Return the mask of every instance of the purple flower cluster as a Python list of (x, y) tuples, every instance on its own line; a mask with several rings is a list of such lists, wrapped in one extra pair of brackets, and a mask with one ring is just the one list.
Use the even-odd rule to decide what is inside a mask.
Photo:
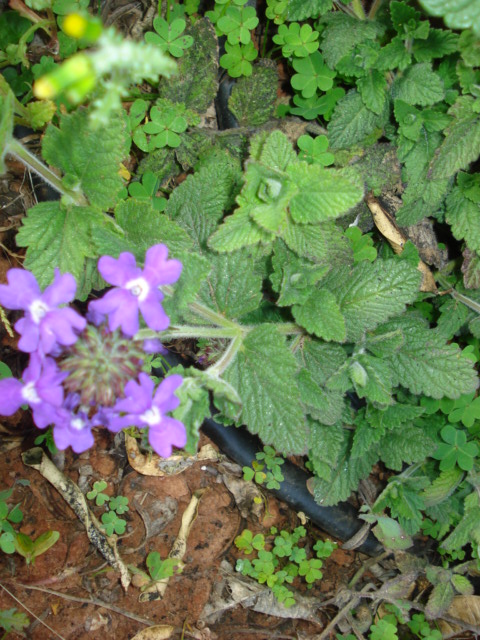
[[(12, 378), (0, 380), (0, 414), (10, 416), (24, 404), (31, 408), (35, 425), (41, 429), (53, 424), (54, 443), (60, 450), (70, 446), (77, 454), (93, 446), (92, 428), (102, 426), (116, 432), (128, 426), (147, 427), (150, 445), (160, 456), (171, 456), (172, 446), (183, 447), (186, 443), (186, 432), (183, 423), (166, 415), (178, 406), (179, 400), (174, 394), (183, 382), (181, 376), (173, 375), (163, 380), (155, 391), (153, 382), (147, 374), (140, 372), (135, 381), (130, 374), (141, 364), (136, 347), (127, 348), (139, 328), (139, 311), (149, 329), (161, 331), (168, 327), (169, 320), (162, 306), (163, 295), (158, 286), (176, 283), (183, 267), (178, 260), (167, 260), (168, 248), (160, 243), (147, 251), (143, 270), (137, 266), (133, 254), (125, 252), (115, 259), (107, 255), (99, 259), (98, 269), (105, 281), (115, 286), (100, 299), (90, 302), (88, 317), (100, 330), (87, 326), (87, 321), (74, 310), (65, 305), (75, 299), (76, 283), (72, 275), (55, 271), (54, 282), (42, 292), (33, 274), (21, 269), (10, 269), (7, 275), (8, 284), (0, 286), (0, 305), (8, 309), (24, 311), (24, 316), (16, 322), (15, 328), (20, 335), (19, 349), (30, 354), (30, 361), (22, 376), (23, 382)], [(89, 396), (82, 384), (86, 379), (93, 388), (96, 376), (107, 389), (103, 397), (114, 398), (108, 406), (99, 406), (98, 402), (88, 401)], [(145, 345), (145, 350), (161, 347), (155, 340), (152, 345)], [(127, 380), (118, 394), (118, 382), (126, 377)]]

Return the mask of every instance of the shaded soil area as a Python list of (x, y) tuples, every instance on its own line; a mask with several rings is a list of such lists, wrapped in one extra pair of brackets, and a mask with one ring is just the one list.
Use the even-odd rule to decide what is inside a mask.
[[(204, 489), (187, 541), (183, 572), (170, 578), (164, 597), (152, 602), (139, 602), (140, 590), (131, 585), (125, 593), (121, 585), (118, 573), (111, 568), (89, 542), (85, 528), (56, 489), (35, 470), (23, 464), (20, 453), (32, 442), (30, 436), (5, 438), (2, 447), (2, 463), (0, 471), (0, 489), (15, 487), (9, 504), (19, 504), (25, 519), (17, 528), (34, 539), (47, 530), (57, 530), (60, 534), (59, 541), (28, 566), (18, 554), (0, 554), (0, 609), (29, 607), (27, 614), (31, 622), (24, 636), (12, 632), (9, 637), (26, 637), (35, 640), (48, 640), (58, 637), (75, 640), (109, 637), (128, 640), (149, 625), (171, 625), (176, 629), (171, 638), (183, 637), (254, 640), (271, 638), (310, 637), (320, 632), (335, 610), (326, 608), (313, 621), (285, 618), (256, 612), (240, 604), (219, 612), (214, 622), (205, 619), (204, 610), (214, 591), (218, 594), (228, 561), (231, 567), (240, 555), (232, 541), (245, 528), (268, 535), (271, 526), (291, 530), (300, 524), (298, 515), (266, 493), (260, 509), (254, 501), (249, 515), (244, 501), (239, 509), (235, 496), (245, 495), (235, 488), (232, 493), (226, 486), (236, 477), (240, 484), (246, 485), (233, 465), (221, 457), (216, 460), (198, 460), (180, 474), (161, 477), (145, 476), (132, 469), (126, 456), (123, 438), (103, 431), (97, 434), (96, 447), (78, 456), (69, 451), (53, 460), (86, 493), (98, 479), (108, 482), (104, 493), (128, 497), (130, 510), (123, 516), (127, 521), (126, 533), (118, 538), (118, 550), (125, 563), (146, 571), (145, 560), (149, 552), (158, 551), (163, 559), (167, 556), (178, 534), (184, 512), (194, 492)], [(342, 583), (346, 583), (356, 570), (355, 554), (339, 549), (323, 564), (324, 579), (306, 594), (314, 602), (332, 597)], [(313, 545), (323, 534), (307, 523), (307, 545)], [(92, 510), (99, 516), (105, 509), (92, 503)], [(208, 439), (202, 438), (202, 447)]]

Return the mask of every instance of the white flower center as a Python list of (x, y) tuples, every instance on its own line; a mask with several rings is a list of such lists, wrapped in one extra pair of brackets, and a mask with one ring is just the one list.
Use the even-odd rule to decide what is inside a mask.
[(131, 292), (131, 294), (139, 299), (139, 302), (143, 302), (146, 298), (150, 290), (150, 286), (147, 281), (143, 278), (137, 278), (130, 281), (126, 283), (125, 288)]
[(140, 419), (144, 422), (150, 426), (156, 426), (160, 424), (162, 420), (162, 417), (158, 407), (154, 406), (141, 415), (140, 414)]
[(85, 427), (86, 421), (82, 420), (80, 417), (76, 417), (71, 420), (70, 425), (73, 429), (80, 431), (81, 430)]
[(30, 304), (29, 308), (33, 321), (38, 325), (49, 310), (49, 307), (40, 299), (36, 299)]
[(21, 394), (22, 396), (28, 404), (37, 404), (41, 401), (36, 391), (35, 387), (34, 382), (28, 382), (22, 389)]

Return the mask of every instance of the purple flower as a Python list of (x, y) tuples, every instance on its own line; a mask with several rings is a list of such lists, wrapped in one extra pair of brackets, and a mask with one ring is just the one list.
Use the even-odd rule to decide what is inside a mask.
[(98, 269), (103, 278), (115, 287), (106, 293), (102, 299), (90, 302), (89, 309), (95, 314), (100, 314), (108, 316), (108, 322), (111, 332), (120, 327), (126, 336), (133, 337), (139, 329), (138, 311), (140, 311), (148, 327), (157, 331), (165, 330), (169, 324), (169, 318), (165, 313), (161, 304), (164, 296), (158, 288), (161, 285), (171, 284), (177, 281), (182, 269), (182, 264), (177, 260), (167, 260), (168, 250), (164, 244), (157, 244), (146, 251), (144, 270), (136, 266), (135, 256), (128, 252), (121, 253), (118, 259), (108, 256), (101, 257), (98, 263)]
[(178, 407), (180, 401), (174, 394), (175, 390), (182, 384), (183, 380), (180, 375), (173, 375), (163, 380), (160, 384), (152, 397), (154, 389), (154, 383), (146, 373), (140, 373), (139, 382), (129, 381), (125, 387), (125, 398), (117, 402), (115, 408), (116, 412), (125, 412), (127, 415), (121, 417), (116, 420), (112, 419), (109, 426), (113, 430), (118, 430), (129, 425), (134, 425), (140, 427), (149, 427), (148, 439), (151, 446), (158, 455), (167, 458), (172, 454), (172, 446), (184, 447), (187, 441), (186, 431), (184, 426), (180, 421), (164, 415)]
[(23, 351), (30, 353), (38, 350), (45, 354), (51, 353), (57, 348), (58, 344), (66, 346), (74, 344), (78, 337), (76, 331), (82, 331), (86, 325), (86, 320), (73, 310), (67, 307), (58, 308), (58, 305), (70, 302), (75, 298), (76, 284), (74, 277), (70, 274), (61, 274), (56, 268), (54, 282), (42, 293), (34, 275), (24, 269), (10, 269), (7, 274), (8, 285), (0, 285), (0, 304), (6, 308), (25, 311), (25, 317), (16, 322), (15, 328), (22, 337), (19, 341), (19, 348)]
[(42, 358), (34, 352), (31, 356), (29, 365), (23, 373), (23, 383), (16, 379), (10, 378), (0, 380), (0, 414), (8, 416), (13, 414), (24, 404), (28, 404), (31, 408), (36, 426), (43, 429), (54, 422), (57, 412), (63, 401), (63, 389), (60, 384), (68, 374), (59, 371), (54, 360), (50, 358)]
[(70, 446), (75, 453), (82, 453), (91, 447), (94, 443), (94, 437), (91, 430), (94, 425), (85, 411), (81, 408), (77, 409), (79, 401), (79, 396), (75, 394), (71, 394), (66, 397), (63, 407), (57, 410), (55, 420), (55, 424), (53, 432), (53, 436), (55, 444), (59, 450), (63, 450)]

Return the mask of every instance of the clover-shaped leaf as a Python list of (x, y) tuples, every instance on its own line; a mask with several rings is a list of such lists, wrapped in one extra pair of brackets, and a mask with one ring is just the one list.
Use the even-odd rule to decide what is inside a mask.
[(3, 532), (0, 537), (0, 548), (4, 553), (11, 554), (15, 552), (14, 534), (10, 532)]
[(302, 117), (307, 120), (312, 120), (322, 115), (325, 120), (329, 121), (337, 103), (345, 94), (345, 90), (340, 87), (335, 87), (320, 97), (315, 94), (309, 98), (305, 98), (298, 94), (294, 95), (293, 100), (295, 106), (290, 108), (291, 113)]
[(441, 435), (444, 441), (437, 448), (432, 457), (440, 461), (439, 468), (443, 471), (453, 469), (456, 465), (461, 469), (465, 471), (470, 471), (473, 467), (474, 459), (479, 450), (477, 444), (472, 442), (467, 443), (467, 437), (465, 432), (457, 429), (450, 425), (446, 425), (442, 430)]
[(163, 211), (166, 206), (166, 199), (162, 197), (157, 197), (156, 195), (158, 188), (159, 180), (152, 171), (146, 171), (143, 175), (140, 182), (133, 182), (128, 187), (128, 192), (130, 196), (139, 200), (149, 200), (157, 211)]
[(322, 560), (313, 558), (309, 560), (304, 560), (300, 563), (299, 570), (299, 575), (304, 576), (307, 583), (311, 584), (317, 580), (319, 580), (324, 576), (320, 569), (323, 565)]
[(102, 492), (107, 486), (107, 482), (103, 481), (96, 481), (93, 486), (93, 489), (86, 494), (87, 499), (91, 500), (95, 499), (97, 506), (101, 506), (110, 500), (110, 496)]
[(115, 533), (120, 535), (125, 533), (126, 527), (126, 521), (118, 517), (115, 511), (110, 511), (103, 513), (101, 518), (104, 529), (108, 537)]
[(252, 42), (251, 41), (246, 45), (233, 45), (228, 42), (225, 43), (226, 54), (222, 55), (219, 62), (221, 67), (227, 70), (229, 74), (233, 79), (242, 76), (250, 76), (252, 73), (252, 67), (251, 62), (259, 55)]
[(298, 138), (297, 143), (300, 150), (299, 158), (311, 164), (319, 164), (323, 166), (328, 166), (334, 163), (334, 155), (327, 151), (329, 142), (325, 135), (321, 135), (314, 138), (308, 135), (303, 135)]
[(251, 36), (250, 31), (256, 28), (259, 21), (254, 8), (249, 6), (241, 8), (231, 6), (226, 9), (225, 15), (218, 20), (217, 26), (227, 37), (228, 42), (233, 45), (240, 43), (246, 45), (251, 41)]
[(148, 32), (145, 35), (145, 42), (158, 46), (164, 52), (168, 52), (173, 56), (178, 58), (184, 55), (185, 50), (191, 47), (193, 43), (193, 36), (186, 35), (182, 35), (186, 27), (186, 22), (183, 18), (178, 18), (174, 20), (169, 24), (166, 20), (159, 16), (157, 16), (152, 23), (156, 33)]
[(282, 55), (287, 58), (293, 55), (297, 57), (305, 57), (317, 51), (319, 44), (318, 39), (319, 35), (317, 31), (313, 30), (311, 26), (306, 23), (301, 26), (298, 22), (294, 22), (288, 25), (285, 24), (279, 25), (278, 34), (273, 37), (273, 41), (277, 44), (282, 45)]
[(128, 498), (124, 496), (118, 496), (110, 499), (109, 505), (109, 509), (116, 512), (119, 515), (126, 513), (129, 509), (128, 504)]
[(293, 88), (301, 92), (302, 96), (306, 98), (314, 96), (317, 90), (327, 91), (333, 87), (333, 79), (337, 74), (327, 67), (324, 62), (322, 55), (317, 51), (305, 58), (294, 59), (292, 64), (297, 73), (292, 77), (291, 82)]
[(331, 541), (328, 539), (324, 541), (318, 539), (313, 548), (316, 552), (317, 558), (325, 558), (329, 557), (338, 546), (337, 543)]
[(156, 148), (169, 147), (175, 148), (179, 146), (181, 142), (181, 137), (177, 134), (186, 130), (188, 125), (187, 120), (182, 116), (177, 114), (174, 108), (161, 109), (155, 106), (150, 111), (151, 121), (146, 123), (143, 127), (144, 133), (152, 135), (148, 146), (150, 151)]

